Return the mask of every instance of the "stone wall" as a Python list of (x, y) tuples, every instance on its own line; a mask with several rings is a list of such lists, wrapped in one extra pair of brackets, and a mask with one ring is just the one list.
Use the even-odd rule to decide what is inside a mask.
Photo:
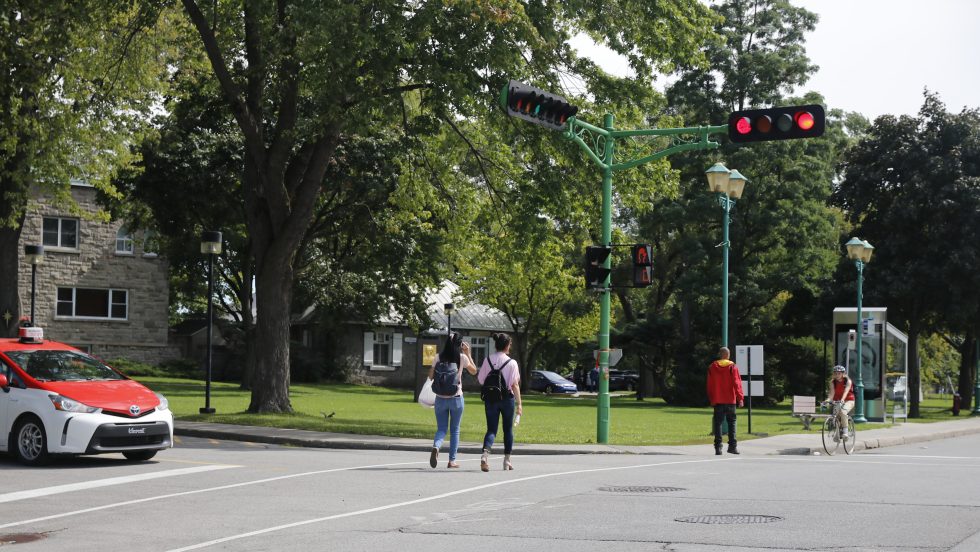
[[(168, 343), (168, 263), (164, 258), (145, 251), (140, 236), (134, 236), (133, 254), (116, 254), (116, 236), (124, 221), (103, 222), (86, 216), (78, 217), (52, 204), (45, 197), (35, 196), (27, 215), (21, 237), (20, 256), (20, 291), (24, 313), (29, 315), (31, 302), (31, 266), (24, 256), (23, 245), (42, 243), (43, 217), (50, 216), (78, 219), (78, 247), (74, 250), (59, 249), (46, 246), (43, 262), (37, 266), (35, 305), (35, 322), (44, 329), (46, 338), (67, 343), (89, 351), (105, 359), (124, 358), (153, 364), (179, 357), (179, 351)], [(128, 312), (125, 320), (84, 320), (58, 316), (56, 312), (58, 287), (127, 290)], [(98, 211), (95, 188), (83, 185), (72, 185), (72, 196), (84, 212), (92, 214)]]

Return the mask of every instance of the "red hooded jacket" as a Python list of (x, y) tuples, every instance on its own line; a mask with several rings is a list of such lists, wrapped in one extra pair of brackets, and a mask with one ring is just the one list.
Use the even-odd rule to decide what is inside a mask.
[(743, 387), (738, 368), (733, 361), (726, 360), (717, 360), (709, 366), (707, 378), (707, 394), (709, 401), (712, 406), (720, 404), (741, 404), (744, 398)]

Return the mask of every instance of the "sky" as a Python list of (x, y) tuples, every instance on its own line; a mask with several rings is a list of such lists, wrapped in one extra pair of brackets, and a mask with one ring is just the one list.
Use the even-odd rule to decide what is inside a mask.
[[(923, 103), (923, 90), (927, 88), (937, 93), (950, 111), (959, 112), (963, 107), (980, 108), (980, 2), (972, 0), (790, 0), (792, 4), (817, 13), (820, 19), (814, 32), (806, 34), (806, 52), (819, 69), (806, 84), (794, 91), (798, 95), (810, 90), (821, 92), (828, 108), (858, 112), (872, 119), (883, 114), (916, 114)], [(593, 58), (611, 73), (622, 75), (628, 70), (625, 61), (607, 49), (594, 45), (586, 37), (577, 37), (573, 44), (583, 54)]]

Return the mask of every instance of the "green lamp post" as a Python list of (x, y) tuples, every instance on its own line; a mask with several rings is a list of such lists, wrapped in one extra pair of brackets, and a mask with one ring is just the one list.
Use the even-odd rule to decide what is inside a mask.
[(705, 172), (710, 192), (717, 194), (718, 201), (724, 212), (723, 227), (723, 259), (722, 282), (722, 334), (721, 347), (728, 347), (728, 296), (729, 252), (730, 247), (729, 232), (730, 210), (741, 196), (745, 185), (748, 180), (736, 170), (729, 170), (721, 163), (716, 163)]
[(857, 286), (857, 334), (856, 349), (857, 375), (856, 412), (854, 418), (854, 423), (866, 423), (864, 404), (864, 389), (862, 363), (862, 343), (864, 333), (863, 329), (862, 310), (863, 288), (863, 275), (864, 265), (870, 261), (874, 247), (868, 241), (853, 237), (846, 244), (848, 258), (854, 261), (858, 273)]

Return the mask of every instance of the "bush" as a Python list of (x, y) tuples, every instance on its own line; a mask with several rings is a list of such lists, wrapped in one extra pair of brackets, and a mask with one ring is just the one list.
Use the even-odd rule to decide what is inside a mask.
[(118, 358), (107, 361), (107, 364), (129, 377), (162, 377), (168, 375), (159, 368), (146, 363), (130, 360), (123, 358)]

